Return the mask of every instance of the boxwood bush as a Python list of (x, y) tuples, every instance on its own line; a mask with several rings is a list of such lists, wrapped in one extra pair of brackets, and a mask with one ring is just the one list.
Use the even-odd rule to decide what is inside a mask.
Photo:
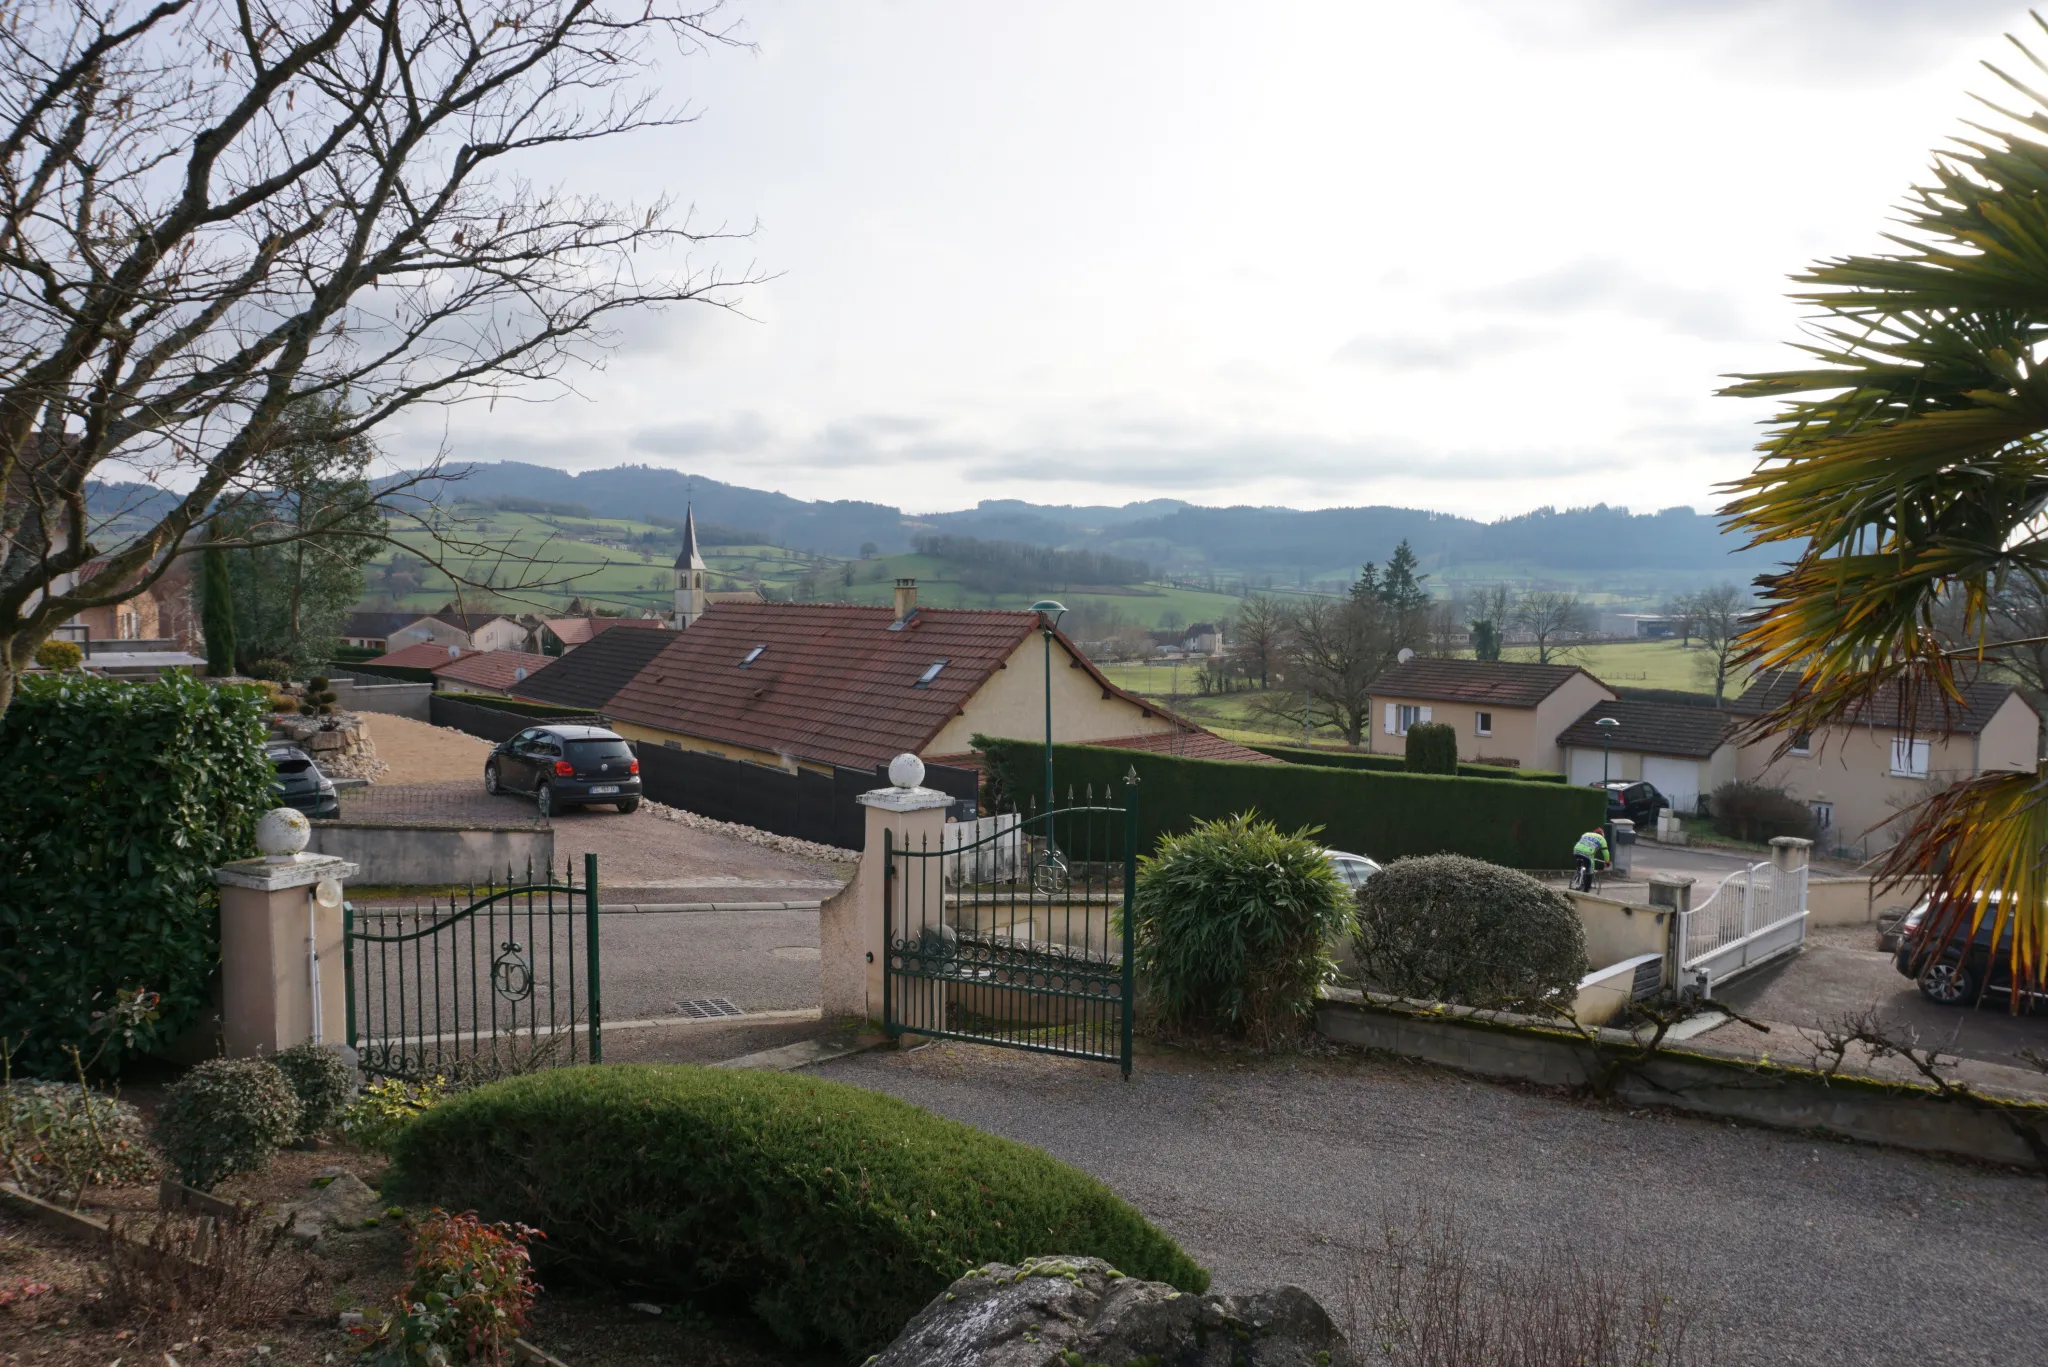
[[(219, 956), (218, 897), (211, 870), (224, 862), (252, 855), (254, 821), (271, 806), (272, 771), (263, 749), (270, 714), (264, 688), (211, 687), (175, 672), (157, 683), (139, 684), (73, 674), (23, 677), (0, 725), (0, 1039), (12, 1044), (16, 1069), (46, 1077), (72, 1077), (71, 1046), (107, 1071), (189, 1028), (203, 1011)], [(153, 1011), (117, 1021), (114, 1012), (122, 993), (153, 1001)]]
[(1401, 996), (1487, 1007), (1567, 1004), (1589, 970), (1582, 924), (1568, 895), (1523, 873), (1465, 857), (1446, 855), (1395, 860), (1359, 889), (1355, 949), (1360, 970), (1370, 985)]
[(646, 1298), (745, 1304), (781, 1337), (863, 1355), (886, 1345), (914, 1313), (965, 1271), (984, 1263), (1059, 1253), (1100, 1256), (1132, 1276), (1167, 1281), (1190, 1292), (1206, 1290), (1208, 1274), (1101, 1183), (1043, 1153), (869, 1091), (808, 1076), (666, 1065), (612, 1065), (557, 1069), (496, 1083), (456, 1096), (415, 1119), (398, 1138), (383, 1190), (390, 1199), (535, 1226), (547, 1235), (534, 1249), (542, 1271), (610, 1286), (644, 1286)]
[(269, 1060), (216, 1058), (200, 1064), (168, 1088), (152, 1127), (152, 1142), (184, 1184), (206, 1191), (227, 1177), (264, 1169), (282, 1146), (293, 1141), (299, 1130), (300, 1103), (285, 1075)]
[(358, 1092), (356, 1070), (335, 1047), (310, 1040), (278, 1052), (272, 1060), (293, 1091), (299, 1105), (298, 1128), (295, 1138), (301, 1145), (313, 1140), (335, 1125)]

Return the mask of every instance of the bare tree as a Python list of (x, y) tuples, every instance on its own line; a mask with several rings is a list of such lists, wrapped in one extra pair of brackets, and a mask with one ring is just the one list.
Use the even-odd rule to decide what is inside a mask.
[[(1379, 675), (1394, 663), (1400, 646), (1395, 612), (1377, 599), (1310, 597), (1289, 611), (1283, 677), (1293, 694), (1306, 694), (1308, 710), (1315, 723), (1335, 727), (1354, 748), (1361, 744), (1370, 726), (1373, 704), (1371, 690)], [(1275, 719), (1291, 719), (1287, 712), (1292, 696), (1268, 695), (1266, 712)]]
[[(0, 33), (0, 530), (0, 710), (38, 644), (71, 615), (131, 598), (163, 574), (219, 499), (254, 487), (257, 455), (294, 401), (346, 402), (350, 440), (410, 406), (545, 393), (624, 310), (693, 300), (727, 304), (733, 279), (658, 268), (658, 252), (711, 237), (674, 223), (670, 199), (625, 206), (538, 185), (520, 174), (521, 161), (684, 120), (646, 87), (658, 38), (692, 49), (726, 40), (709, 11), (648, 0), (308, 0), (73, 0), (12, 8)], [(457, 536), (428, 506), (432, 468), (369, 493), (381, 509), (411, 508), (436, 535)], [(110, 474), (156, 487), (140, 506), (94, 507), (95, 481)], [(334, 506), (335, 518), (360, 521), (361, 507)], [(330, 529), (313, 524), (287, 535), (320, 538)]]
[(1482, 588), (1463, 600), (1461, 616), (1465, 624), (1467, 642), (1481, 661), (1498, 660), (1508, 630), (1514, 619), (1518, 598), (1512, 586), (1501, 583)]
[(1515, 607), (1514, 624), (1536, 648), (1538, 664), (1556, 663), (1572, 652), (1587, 629), (1587, 614), (1585, 606), (1574, 591), (1540, 589), (1531, 591), (1521, 596)]
[(1246, 676), (1258, 678), (1261, 689), (1270, 687), (1273, 666), (1280, 658), (1286, 631), (1287, 615), (1284, 606), (1269, 596), (1250, 595), (1244, 599), (1235, 616), (1235, 630), (1230, 649)]
[(1664, 616), (1681, 636), (1681, 645), (1689, 647), (1698, 625), (1697, 594), (1678, 594), (1666, 600), (1660, 610), (1660, 615)]
[(1693, 595), (1689, 600), (1694, 632), (1700, 639), (1704, 653), (1698, 658), (1697, 666), (1703, 680), (1712, 682), (1717, 705), (1724, 703), (1728, 683), (1735, 673), (1737, 660), (1741, 652), (1740, 639), (1752, 609), (1748, 596), (1733, 584), (1724, 584)]

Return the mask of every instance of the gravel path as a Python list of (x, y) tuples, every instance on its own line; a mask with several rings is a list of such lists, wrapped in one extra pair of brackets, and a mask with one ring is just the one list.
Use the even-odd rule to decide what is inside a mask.
[(390, 767), (378, 779), (379, 784), (394, 787), (464, 781), (480, 785), (484, 762), (492, 743), (464, 733), (391, 714), (361, 713), (360, 717), (373, 742), (378, 759)]
[(1163, 1051), (1142, 1056), (1128, 1085), (1110, 1068), (949, 1043), (837, 1061), (819, 1071), (1044, 1148), (1102, 1178), (1180, 1240), (1228, 1289), (1300, 1282), (1340, 1313), (1347, 1249), (1373, 1240), (1385, 1221), (1411, 1214), (1418, 1199), (1455, 1210), (1489, 1250), (1513, 1259), (1560, 1235), (1628, 1259), (1673, 1264), (1728, 1364), (2010, 1364), (2042, 1361), (2042, 1325), (2048, 1322), (2048, 1184), (2040, 1179), (1774, 1132), (1619, 1110), (1365, 1057), (1243, 1061)]

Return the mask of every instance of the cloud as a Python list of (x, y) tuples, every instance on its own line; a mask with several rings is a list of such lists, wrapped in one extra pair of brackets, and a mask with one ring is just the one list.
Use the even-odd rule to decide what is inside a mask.
[(1587, 259), (1465, 295), (1459, 303), (1548, 315), (1605, 310), (1660, 323), (1674, 332), (1716, 342), (1744, 339), (1751, 333), (1731, 299), (1707, 290), (1689, 288), (1650, 278), (1616, 262)]
[(1534, 339), (1529, 331), (1496, 325), (1439, 339), (1398, 336), (1359, 335), (1338, 348), (1331, 358), (1336, 361), (1399, 371), (1463, 369), (1480, 359), (1520, 349)]
[(724, 418), (671, 424), (643, 429), (633, 434), (629, 443), (633, 450), (672, 456), (740, 455), (760, 452), (770, 446), (774, 434), (765, 419), (753, 412), (741, 412)]

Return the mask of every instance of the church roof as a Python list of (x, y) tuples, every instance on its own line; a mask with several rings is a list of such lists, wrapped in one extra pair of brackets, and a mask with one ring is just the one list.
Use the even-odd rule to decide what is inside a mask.
[(693, 509), (686, 509), (686, 517), (682, 545), (674, 565), (675, 569), (705, 569), (706, 565), (699, 550)]

